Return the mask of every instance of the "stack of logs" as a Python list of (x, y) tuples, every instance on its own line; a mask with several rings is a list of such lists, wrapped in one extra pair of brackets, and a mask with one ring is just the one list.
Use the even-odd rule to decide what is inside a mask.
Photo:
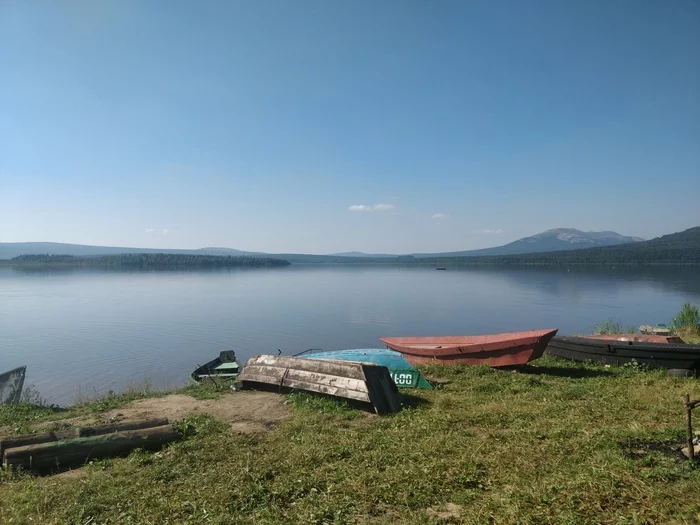
[(0, 456), (4, 468), (18, 468), (41, 472), (57, 470), (83, 465), (90, 460), (126, 454), (137, 448), (153, 450), (178, 439), (180, 435), (165, 418), (159, 418), (59, 431), (55, 431), (6, 437), (0, 439)]

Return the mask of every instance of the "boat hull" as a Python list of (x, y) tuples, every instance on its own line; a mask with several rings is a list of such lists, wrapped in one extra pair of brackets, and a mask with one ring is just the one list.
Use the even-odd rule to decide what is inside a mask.
[(190, 376), (192, 381), (197, 382), (201, 382), (208, 379), (216, 381), (217, 379), (222, 380), (233, 380), (240, 374), (240, 367), (236, 359), (235, 352), (230, 350), (226, 351), (222, 351), (218, 357), (195, 369)]
[(242, 372), (238, 377), (237, 385), (244, 389), (260, 387), (277, 390), (301, 390), (345, 399), (367, 405), (379, 414), (398, 412), (401, 408), (398, 390), (390, 376), (387, 367), (379, 365), (338, 360), (311, 359), (299, 357), (261, 355), (250, 358)]
[(474, 336), (422, 337), (385, 337), (380, 339), (387, 347), (401, 353), (412, 365), (425, 364), (451, 364), (484, 365), (492, 367), (509, 367), (523, 365), (542, 356), (550, 340), (556, 333), (557, 329), (550, 329)]
[(603, 335), (594, 335), (580, 336), (587, 339), (592, 339), (612, 341), (627, 341), (645, 343), (671, 343), (684, 344), (683, 340), (679, 337), (667, 335), (632, 334), (607, 334)]
[(22, 366), (4, 373), (0, 374), (0, 406), (10, 403), (20, 403), (26, 372), (26, 366)]
[(432, 385), (424, 377), (401, 353), (387, 349), (359, 349), (325, 350), (312, 349), (296, 354), (296, 357), (303, 357), (311, 359), (332, 359), (348, 361), (369, 363), (386, 366), (394, 382), (398, 387), (407, 388), (420, 388), (431, 389)]
[(546, 350), (547, 354), (578, 361), (591, 361), (619, 365), (634, 361), (653, 368), (679, 369), (699, 371), (700, 367), (700, 345), (668, 343), (660, 343), (640, 341), (622, 341), (599, 338), (558, 336), (552, 339)]

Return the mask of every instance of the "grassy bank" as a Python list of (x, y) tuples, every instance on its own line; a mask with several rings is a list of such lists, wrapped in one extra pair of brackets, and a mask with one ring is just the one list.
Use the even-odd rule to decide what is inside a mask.
[[(342, 403), (303, 395), (290, 395), (293, 417), (269, 433), (250, 436), (232, 434), (228, 427), (205, 415), (188, 420), (199, 433), (158, 453), (136, 452), (125, 458), (92, 462), (84, 479), (0, 473), (0, 522), (5, 523), (461, 523), (696, 523), (700, 518), (700, 503), (697, 499), (700, 470), (679, 459), (675, 446), (683, 442), (682, 394), (700, 397), (700, 385), (696, 380), (667, 378), (660, 372), (639, 371), (633, 367), (603, 368), (543, 357), (519, 374), (477, 367), (429, 368), (427, 372), (452, 380), (442, 390), (411, 392), (402, 413), (381, 418), (345, 407)], [(0, 408), (0, 423), (19, 431), (33, 422), (111, 408), (145, 394), (137, 392), (74, 408), (63, 414), (45, 410)], [(218, 395), (210, 389), (198, 393), (205, 397)]]

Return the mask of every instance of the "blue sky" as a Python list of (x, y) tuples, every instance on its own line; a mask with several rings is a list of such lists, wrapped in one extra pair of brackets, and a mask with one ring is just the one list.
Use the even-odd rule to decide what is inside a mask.
[(551, 228), (607, 229), (648, 238), (700, 225), (700, 3), (694, 0), (654, 1), (366, 1), (137, 1), (32, 2), (5, 0), (0, 7), (0, 241), (51, 241), (106, 245), (193, 248), (213, 245), (272, 252), (431, 252), (494, 246)]

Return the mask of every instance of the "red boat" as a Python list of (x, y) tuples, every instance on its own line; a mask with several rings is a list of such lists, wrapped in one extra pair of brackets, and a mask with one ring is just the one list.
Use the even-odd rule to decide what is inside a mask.
[(468, 336), (419, 337), (385, 337), (380, 339), (388, 348), (402, 353), (411, 364), (452, 364), (485, 365), (493, 367), (502, 367), (522, 365), (540, 357), (557, 330), (551, 329), (486, 335)]

